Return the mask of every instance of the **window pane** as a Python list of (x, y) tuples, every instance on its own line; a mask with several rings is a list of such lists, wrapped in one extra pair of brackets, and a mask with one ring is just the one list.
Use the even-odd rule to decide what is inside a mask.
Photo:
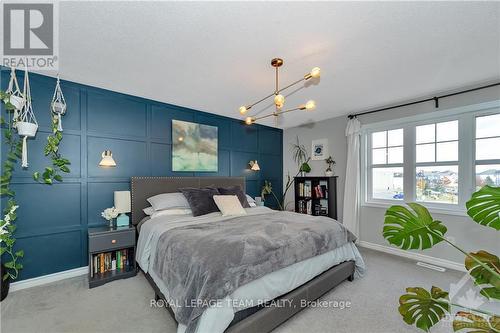
[(416, 148), (416, 161), (417, 163), (426, 162), (434, 162), (435, 160), (435, 144), (423, 144), (421, 145), (417, 145)]
[(500, 159), (500, 136), (499, 138), (479, 139), (476, 140), (476, 160), (499, 159)]
[(484, 116), (476, 118), (476, 138), (489, 137), (496, 136), (500, 136), (500, 114), (496, 114), (494, 115)]
[(388, 131), (388, 146), (402, 146), (403, 144), (403, 129), (395, 129), (397, 130), (392, 130)]
[(379, 149), (373, 149), (372, 152), (372, 164), (386, 164), (386, 148), (383, 148)]
[(416, 143), (425, 143), (434, 142), (435, 140), (435, 124), (428, 124), (430, 125), (417, 126), (416, 129)]
[(458, 141), (455, 141), (451, 142), (437, 143), (437, 161), (441, 162), (444, 161), (458, 161)]
[(381, 131), (383, 132), (376, 132), (372, 133), (372, 148), (386, 147), (386, 131)]
[(486, 185), (495, 186), (500, 186), (500, 163), (495, 165), (476, 165), (476, 182), (477, 190)]
[(388, 153), (387, 157), (388, 161), (387, 163), (403, 163), (403, 147), (398, 147), (394, 148), (388, 148)]
[(396, 199), (403, 200), (403, 167), (398, 167), (396, 168), (372, 168), (372, 197), (379, 199)]
[(458, 204), (458, 166), (433, 166), (431, 167), (416, 167), (416, 195), (417, 201), (436, 202)]
[(458, 120), (454, 120), (456, 121), (452, 121), (440, 123), (437, 124), (437, 140), (435, 141), (447, 141), (458, 140)]

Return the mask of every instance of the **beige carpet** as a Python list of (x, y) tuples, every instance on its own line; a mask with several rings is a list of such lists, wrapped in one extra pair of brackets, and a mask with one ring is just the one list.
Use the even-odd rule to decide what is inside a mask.
[[(117, 281), (89, 290), (87, 286), (86, 277), (80, 277), (19, 291), (12, 293), (1, 304), (1, 324), (1, 333), (28, 332), (151, 332), (172, 333), (176, 331), (176, 324), (165, 309), (149, 307), (153, 292), (143, 275), (139, 275), (133, 278)], [(433, 285), (448, 289), (451, 282), (457, 282), (464, 274), (452, 271), (441, 273), (416, 266), (414, 262), (397, 257), (365, 249), (361, 249), (368, 267), (366, 277), (352, 282), (344, 282), (321, 299), (328, 301), (350, 301), (352, 306), (344, 309), (319, 307), (306, 309), (279, 327), (273, 332), (336, 332), (340, 333), (351, 332), (399, 332), (423, 332), (403, 323), (397, 309), (399, 297), (406, 286), (422, 286), (427, 288)], [(432, 332), (453, 332), (448, 325), (441, 325)]]

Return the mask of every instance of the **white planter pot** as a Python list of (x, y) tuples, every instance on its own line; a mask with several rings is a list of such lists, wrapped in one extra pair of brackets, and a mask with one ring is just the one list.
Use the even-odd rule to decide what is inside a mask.
[(52, 105), (52, 109), (54, 113), (59, 114), (64, 114), (66, 110), (66, 104), (59, 102), (53, 102)]
[(24, 105), (25, 101), (25, 99), (19, 96), (11, 95), (10, 98), (9, 102), (18, 110), (21, 110)]
[(332, 171), (325, 171), (325, 176), (330, 177), (334, 175), (334, 172)]
[(17, 122), (17, 129), (19, 136), (35, 137), (38, 127), (38, 125), (33, 123), (27, 122)]

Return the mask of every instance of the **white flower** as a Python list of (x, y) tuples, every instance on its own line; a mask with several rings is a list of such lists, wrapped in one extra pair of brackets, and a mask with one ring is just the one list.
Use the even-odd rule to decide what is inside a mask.
[(115, 207), (110, 207), (112, 208), (106, 208), (101, 214), (102, 217), (109, 221), (109, 220), (113, 219), (117, 217), (119, 213), (116, 211)]

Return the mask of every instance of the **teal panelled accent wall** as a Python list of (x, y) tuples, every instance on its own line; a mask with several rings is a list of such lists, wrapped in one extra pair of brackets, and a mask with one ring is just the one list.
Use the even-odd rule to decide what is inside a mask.
[[(281, 191), (283, 178), (282, 153), (282, 130), (259, 125), (248, 127), (238, 120), (177, 106), (65, 81), (61, 84), (68, 106), (67, 114), (63, 118), (64, 138), (60, 146), (62, 154), (71, 160), (71, 173), (64, 176), (64, 181), (50, 186), (35, 183), (32, 179), (32, 173), (50, 165), (50, 160), (43, 155), (43, 148), (50, 130), (49, 106), (55, 85), (55, 79), (37, 74), (30, 74), (34, 112), (40, 125), (36, 138), (28, 140), (29, 168), (24, 170), (17, 164), (12, 183), (20, 206), (17, 223), (17, 248), (25, 250), (24, 268), (21, 272), (20, 280), (44, 275), (87, 265), (87, 228), (107, 223), (99, 216), (102, 209), (113, 206), (113, 191), (129, 189), (130, 176), (246, 176), (247, 193), (253, 196), (259, 195), (264, 180), (270, 180), (275, 190)], [(171, 172), (171, 119), (184, 120), (217, 126), (219, 138), (219, 169), (216, 173)], [(112, 150), (117, 168), (98, 168), (102, 150)], [(6, 89), (9, 78), (9, 70), (1, 68), (1, 88)], [(261, 172), (249, 171), (248, 164), (249, 160), (258, 160), (261, 167)], [(18, 73), (18, 79), (22, 82), (23, 73)], [(2, 162), (6, 151), (2, 146)]]

